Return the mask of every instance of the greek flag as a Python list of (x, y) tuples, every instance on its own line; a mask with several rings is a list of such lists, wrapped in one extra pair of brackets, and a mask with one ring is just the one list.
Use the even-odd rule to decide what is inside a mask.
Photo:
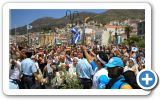
[(77, 44), (80, 40), (80, 32), (77, 27), (73, 27), (71, 30), (71, 33), (73, 33), (72, 42), (72, 43)]
[(80, 40), (80, 32), (76, 34), (75, 33), (74, 41), (73, 41), (76, 45)]
[(32, 26), (31, 25), (27, 25), (27, 29), (32, 29)]
[(71, 30), (71, 31), (73, 34), (77, 34), (78, 30), (78, 28), (77, 27), (73, 27)]

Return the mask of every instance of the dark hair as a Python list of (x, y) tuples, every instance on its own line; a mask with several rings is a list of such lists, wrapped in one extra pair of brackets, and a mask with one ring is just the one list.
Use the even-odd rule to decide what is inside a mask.
[(15, 67), (15, 64), (12, 64), (11, 67), (12, 71)]
[(124, 78), (125, 76), (125, 80), (130, 86), (131, 84), (132, 88), (136, 89), (140, 89), (140, 88), (137, 83), (136, 80), (136, 76), (134, 72), (130, 70), (129, 70), (123, 73)]
[(27, 58), (31, 58), (32, 54), (32, 53), (33, 52), (30, 51), (26, 52), (26, 54)]
[(102, 51), (99, 52), (99, 57), (104, 61), (107, 63), (108, 63), (108, 58), (107, 54)]

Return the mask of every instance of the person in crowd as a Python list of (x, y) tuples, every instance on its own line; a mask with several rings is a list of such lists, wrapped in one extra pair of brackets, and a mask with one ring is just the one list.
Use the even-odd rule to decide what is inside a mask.
[(108, 72), (104, 67), (106, 66), (104, 66), (108, 61), (108, 56), (102, 51), (100, 51), (96, 57), (96, 58), (91, 56), (87, 51), (86, 47), (84, 46), (82, 46), (82, 48), (86, 57), (88, 61), (91, 65), (93, 70), (94, 70), (93, 82), (91, 83), (93, 83), (92, 88), (95, 89), (104, 89), (106, 84), (107, 84), (109, 80), (108, 76)]
[(53, 79), (55, 75), (53, 74), (55, 74), (54, 71), (55, 70), (56, 70), (55, 66), (52, 66), (52, 60), (47, 59), (49, 60), (47, 60), (47, 65), (45, 67), (43, 72), (45, 73), (46, 71), (46, 78), (48, 85), (52, 85), (51, 84), (52, 77)]
[(9, 75), (9, 88), (12, 89), (17, 89), (21, 88), (20, 79), (21, 68), (21, 64), (20, 61), (15, 61), (17, 60), (13, 59), (12, 58), (11, 63)]
[(131, 85), (133, 89), (141, 89), (138, 85), (136, 80), (136, 76), (134, 72), (131, 70), (127, 70), (127, 71), (123, 73), (124, 78), (125, 76), (125, 81), (127, 81), (129, 85)]
[(67, 60), (66, 61), (66, 57), (65, 52), (61, 52), (60, 56), (59, 57), (59, 63), (58, 67), (61, 68), (63, 64), (64, 66), (65, 64), (65, 67), (66, 69), (70, 67), (68, 67), (69, 65), (69, 64)]
[(32, 53), (33, 52), (30, 51), (26, 52), (26, 54), (27, 58), (22, 61), (21, 64), (21, 68), (22, 76), (21, 81), (23, 85), (23, 88), (26, 89), (31, 89), (35, 88), (35, 77), (37, 77), (37, 69), (34, 63), (31, 59)]
[(90, 89), (92, 86), (92, 82), (93, 72), (92, 67), (88, 62), (86, 58), (84, 58), (83, 53), (83, 51), (79, 51), (78, 53), (78, 57), (80, 60), (79, 59), (78, 63), (76, 67), (76, 71), (77, 75), (80, 80), (81, 85), (82, 83), (83, 89)]
[(127, 63), (128, 63), (127, 66), (124, 67), (124, 72), (130, 70), (131, 70), (137, 75), (139, 71), (138, 69), (139, 67), (135, 59), (131, 58), (130, 58)]
[(74, 57), (73, 60), (73, 62), (70, 66), (68, 71), (70, 76), (72, 77), (73, 76), (77, 76), (76, 73), (76, 67), (78, 62), (78, 58), (76, 57)]
[(39, 52), (38, 55), (38, 61), (39, 67), (42, 73), (43, 73), (43, 70), (44, 68), (47, 64), (46, 60), (44, 56), (44, 53), (43, 52)]
[(35, 77), (35, 85), (36, 83), (35, 88), (41, 88), (42, 87), (43, 88), (45, 86), (41, 86), (47, 82), (46, 78), (45, 80), (43, 74), (40, 69), (39, 66), (37, 58), (38, 58), (38, 55), (32, 55), (31, 59), (32, 59), (34, 63), (37, 70), (37, 77)]
[(132, 89), (131, 85), (130, 85), (126, 82), (125, 81), (125, 77), (124, 79), (123, 72), (124, 64), (121, 58), (117, 57), (112, 57), (106, 65), (105, 65), (108, 71), (108, 77), (111, 78), (106, 86), (106, 89)]
[(136, 59), (138, 56), (138, 48), (136, 47), (132, 47), (131, 49), (130, 58), (132, 58)]
[[(111, 43), (106, 45), (99, 45), (98, 42), (93, 43), (88, 46), (82, 45), (63, 45), (65, 44), (57, 45), (51, 45), (47, 44), (43, 46), (37, 47), (33, 44), (32, 46), (24, 44), (19, 44), (14, 42), (10, 44), (10, 57), (11, 63), (9, 80), (10, 88), (19, 88), (25, 89), (36, 88), (35, 85), (36, 82), (39, 82), (40, 86), (39, 87), (44, 89), (48, 87), (49, 88), (62, 88), (64, 84), (67, 85), (66, 79), (72, 79), (70, 78), (78, 79), (83, 87), (81, 88), (88, 89), (97, 89), (112, 88), (110, 89), (118, 88), (125, 89), (136, 88), (135, 77), (139, 72), (139, 71), (145, 68), (145, 49), (139, 48), (135, 45), (125, 45), (121, 44), (117, 45)], [(51, 83), (46, 85), (47, 84), (44, 82), (36, 80), (38, 79), (47, 80), (45, 81)], [(41, 71), (42, 75), (39, 74), (39, 70)], [(50, 77), (51, 72), (52, 74), (54, 77)], [(24, 76), (20, 78), (17, 78), (21, 76)], [(19, 82), (16, 80), (22, 80)], [(113, 60), (113, 62), (109, 60)], [(43, 84), (43, 88), (41, 84)], [(116, 84), (118, 84), (116, 88)], [(121, 60), (123, 63), (122, 65)]]

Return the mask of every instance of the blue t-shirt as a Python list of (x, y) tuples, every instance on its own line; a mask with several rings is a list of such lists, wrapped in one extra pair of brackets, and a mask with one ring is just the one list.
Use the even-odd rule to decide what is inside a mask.
[(37, 69), (34, 63), (30, 58), (28, 58), (24, 59), (21, 63), (21, 69), (23, 74), (31, 76), (33, 75), (33, 73), (37, 72)]
[(76, 66), (76, 71), (77, 73), (80, 78), (84, 78), (91, 79), (93, 74), (94, 74), (92, 68), (92, 67), (84, 57), (83, 59), (79, 60), (77, 65)]
[(105, 89), (106, 85), (107, 84), (109, 84), (107, 83), (111, 80), (110, 79), (109, 77), (105, 75), (101, 75), (99, 78), (99, 83), (98, 88), (101, 89)]

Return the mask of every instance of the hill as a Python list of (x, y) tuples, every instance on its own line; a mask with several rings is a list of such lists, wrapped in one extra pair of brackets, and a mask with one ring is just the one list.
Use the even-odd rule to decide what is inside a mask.
[[(80, 22), (78, 23), (83, 23), (83, 22), (85, 18), (85, 17), (89, 17), (93, 20), (97, 21), (98, 23), (102, 23), (104, 26), (107, 22), (108, 23), (113, 20), (117, 20), (122, 21), (128, 19), (145, 19), (145, 10), (141, 9), (111, 9), (112, 10), (107, 10), (106, 12), (98, 14), (89, 12), (82, 12), (78, 14), (80, 15), (76, 15), (75, 14), (74, 19), (72, 22), (69, 18), (69, 16), (65, 16), (61, 18), (58, 19), (50, 17), (46, 17), (40, 18), (36, 20), (29, 24), (33, 26), (33, 28), (29, 31), (37, 32), (50, 30), (54, 30), (51, 28), (56, 27), (64, 27), (66, 24), (71, 23)], [(26, 34), (27, 31), (26, 26), (18, 27), (16, 30), (18, 33), (22, 34)], [(11, 32), (12, 36), (15, 32), (15, 29), (12, 29)], [(72, 15), (71, 15), (72, 17), (74, 16)]]
[(145, 19), (145, 10), (141, 10), (129, 9), (120, 9), (122, 10), (116, 9), (112, 9), (114, 10), (109, 10), (99, 15), (96, 15), (94, 18), (94, 20), (96, 20), (100, 23), (104, 24), (108, 23), (113, 20), (117, 20), (122, 21), (128, 19)]

